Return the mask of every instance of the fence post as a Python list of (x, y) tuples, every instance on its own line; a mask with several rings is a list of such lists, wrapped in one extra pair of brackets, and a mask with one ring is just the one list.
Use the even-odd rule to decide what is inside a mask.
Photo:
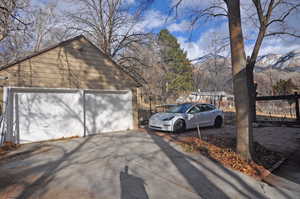
[(300, 123), (300, 116), (299, 103), (298, 94), (299, 93), (295, 92), (295, 104), (296, 118), (297, 122)]
[(254, 96), (252, 107), (253, 109), (252, 116), (253, 122), (256, 122), (256, 118), (257, 120), (256, 115), (256, 98), (258, 93), (257, 92), (257, 83), (255, 83), (254, 86), (254, 93), (255, 91)]
[(253, 105), (253, 110), (254, 108), (253, 113), (253, 119), (255, 123), (257, 119), (256, 116), (257, 118), (256, 111), (256, 98), (258, 93), (256, 91), (255, 93)]

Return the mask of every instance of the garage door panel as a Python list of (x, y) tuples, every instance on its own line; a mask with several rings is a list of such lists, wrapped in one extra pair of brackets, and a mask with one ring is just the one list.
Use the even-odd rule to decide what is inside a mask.
[[(9, 110), (7, 116), (7, 132), (6, 139), (23, 143), (35, 142), (53, 139), (58, 139), (63, 137), (80, 136), (99, 133), (128, 130), (133, 128), (132, 95), (131, 91), (102, 91), (90, 90), (86, 91), (80, 90), (49, 89), (27, 88), (12, 88), (9, 93), (11, 103), (7, 106)], [(83, 125), (86, 125), (86, 132)]]
[(125, 130), (132, 129), (133, 125), (132, 110), (132, 95), (130, 91), (126, 92), (120, 93), (89, 93), (84, 96), (86, 96), (85, 100), (86, 104), (85, 108), (86, 110), (86, 123), (88, 134), (93, 134), (106, 132), (119, 131)]
[(18, 120), (19, 138), (21, 143), (32, 142), (74, 136), (83, 136), (83, 113), (81, 96), (77, 93), (18, 93), (17, 96), (18, 102), (15, 119)]

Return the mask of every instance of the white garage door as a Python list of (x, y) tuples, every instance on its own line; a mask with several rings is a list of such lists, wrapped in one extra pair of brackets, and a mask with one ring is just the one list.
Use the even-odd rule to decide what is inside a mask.
[(132, 95), (131, 91), (121, 91), (69, 90), (49, 89), (12, 88), (9, 96), (14, 96), (9, 100), (14, 102), (13, 106), (7, 106), (14, 110), (8, 118), (12, 118), (12, 124), (8, 126), (8, 132), (12, 132), (8, 136), (9, 140), (14, 140), (20, 143), (24, 143), (40, 141), (52, 139), (58, 139), (64, 137), (79, 136), (100, 133), (127, 130), (133, 128), (132, 99)]
[(64, 137), (78, 136), (82, 136), (82, 132), (84, 131), (83, 122), (83, 112), (81, 96), (77, 93), (16, 93), (17, 98), (16, 103), (18, 103), (16, 110), (16, 114), (15, 120), (20, 124), (15, 128), (18, 129), (19, 139), (20, 143), (32, 142), (52, 139), (56, 139)]
[(88, 91), (85, 95), (85, 99), (86, 107), (85, 105), (86, 115), (86, 125), (88, 134), (92, 134), (106, 132), (119, 131), (131, 129), (133, 128), (132, 107), (132, 99), (131, 92), (114, 92), (116, 93), (108, 92), (98, 92), (88, 93)]

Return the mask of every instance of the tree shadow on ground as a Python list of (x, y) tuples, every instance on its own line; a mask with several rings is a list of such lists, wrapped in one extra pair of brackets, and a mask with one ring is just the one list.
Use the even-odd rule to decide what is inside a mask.
[[(36, 179), (33, 183), (29, 183), (23, 182), (23, 187), (24, 187), (20, 193), (16, 198), (19, 199), (30, 198), (34, 196), (38, 192), (36, 191), (46, 192), (47, 190), (47, 185), (52, 181), (55, 176), (55, 173), (65, 168), (67, 166), (62, 166), (62, 164), (83, 147), (92, 137), (87, 137), (84, 141), (80, 143), (70, 151), (66, 151), (63, 147), (55, 146), (56, 150), (58, 149), (62, 151), (63, 155), (58, 159), (53, 161), (42, 164), (32, 168), (23, 170), (19, 173), (15, 173), (10, 177), (11, 179), (15, 178), (19, 178), (21, 176), (23, 177), (33, 175), (37, 172), (41, 170), (45, 170), (45, 172)], [(10, 181), (8, 181), (0, 187), (0, 188), (4, 188), (14, 184), (14, 180)], [(39, 187), (44, 187), (45, 189), (43, 191), (39, 190)], [(43, 193), (39, 193), (40, 195)]]
[(266, 183), (270, 184), (270, 185), (278, 187), (278, 186), (282, 186), (292, 190), (298, 191), (300, 194), (300, 147), (299, 145), (299, 149), (292, 153), (289, 157), (280, 167), (273, 171), (271, 175), (264, 179)]
[[(208, 167), (204, 164), (180, 152), (174, 148), (167, 142), (161, 137), (157, 136), (150, 132), (149, 134), (153, 140), (161, 149), (173, 163), (179, 171), (184, 177), (193, 189), (200, 197), (207, 198), (232, 198), (232, 194), (230, 197), (222, 190), (229, 186), (235, 190), (238, 195), (235, 197), (252, 198), (268, 198), (268, 197), (259, 192), (252, 187), (242, 179), (238, 175), (222, 166), (223, 165), (214, 164), (225, 173), (231, 177), (235, 182), (227, 180), (225, 177)], [(198, 164), (198, 165), (224, 183), (225, 186), (221, 188), (211, 181), (204, 173), (191, 163), (192, 162)], [(280, 190), (276, 190), (285, 198), (291, 198)]]
[(51, 150), (51, 146), (45, 143), (41, 143), (30, 147), (25, 150), (15, 152), (16, 149), (17, 151), (19, 147), (12, 149), (1, 155), (0, 156), (0, 162), (9, 160), (21, 158), (24, 159), (29, 157), (33, 155), (35, 155), (46, 152)]
[[(16, 151), (15, 155), (11, 155), (0, 161), (0, 171), (9, 171), (11, 166), (12, 172), (0, 173), (0, 198), (6, 194), (13, 194), (13, 198), (42, 198), (46, 195), (52, 194), (56, 187), (51, 183), (59, 181), (57, 177), (61, 175), (61, 172), (70, 171), (70, 167), (79, 168), (84, 168), (88, 165), (99, 164), (96, 162), (108, 162), (108, 160), (122, 160), (128, 156), (127, 151), (124, 152), (124, 145), (130, 146), (134, 144), (146, 144), (152, 139), (137, 139), (125, 141), (127, 137), (133, 137), (127, 134), (121, 135), (104, 135), (98, 136), (89, 136), (85, 138), (73, 139), (67, 143), (60, 141), (51, 143), (37, 143), (30, 145), (21, 151)], [(148, 199), (144, 186), (143, 179), (139, 178), (128, 173), (127, 169), (119, 174), (122, 181), (123, 198), (130, 198), (128, 194), (136, 193), (141, 194), (142, 198)], [(87, 173), (82, 173), (81, 178), (90, 182), (90, 189), (99, 188), (98, 182), (93, 175), (91, 176)], [(76, 190), (62, 192), (58, 193), (62, 198), (77, 194)], [(89, 190), (84, 197), (88, 198), (98, 198), (92, 193), (98, 191)], [(136, 157), (140, 155), (138, 151), (132, 151), (129, 155)], [(51, 154), (40, 154), (49, 147)], [(89, 155), (82, 157), (78, 155), (84, 152)], [(154, 151), (146, 154), (151, 156), (158, 152)], [(116, 143), (118, 140), (125, 140), (120, 144)], [(129, 184), (133, 185), (130, 191), (128, 188)], [(100, 144), (98, 139), (105, 139)], [(14, 192), (15, 187), (18, 187), (18, 192)], [(73, 174), (70, 174), (64, 177), (69, 178)], [(139, 192), (134, 191), (137, 187), (139, 188)], [(78, 184), (75, 182), (74, 187)], [(37, 155), (36, 158), (32, 156)]]

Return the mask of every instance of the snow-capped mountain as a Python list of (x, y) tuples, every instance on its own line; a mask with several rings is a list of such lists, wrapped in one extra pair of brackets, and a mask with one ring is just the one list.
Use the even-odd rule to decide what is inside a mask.
[[(258, 84), (258, 89), (259, 93), (264, 94), (268, 94), (271, 90), (273, 85), (281, 79), (291, 79), (300, 89), (300, 49), (282, 55), (280, 54), (269, 54), (258, 57), (256, 65), (254, 69), (255, 74), (254, 75), (255, 82)], [(208, 90), (212, 87), (219, 84), (220, 82), (224, 82), (226, 86), (231, 84), (229, 81), (232, 77), (231, 65), (230, 58), (226, 58), (221, 56), (213, 56), (209, 53), (208, 55), (200, 58), (193, 62), (195, 74), (199, 75), (198, 79), (200, 88), (202, 84), (204, 89)], [(228, 87), (224, 87), (223, 89)]]
[(275, 54), (270, 54), (262, 56), (259, 57), (257, 63), (256, 62), (255, 72), (260, 72), (271, 69), (280, 71), (291, 72), (300, 72), (300, 50), (295, 50), (283, 55)]
[(207, 54), (201, 57), (199, 57), (195, 59), (192, 60), (192, 62), (198, 65), (204, 63), (214, 60), (221, 60), (228, 59), (223, 56), (219, 55), (217, 55), (210, 53), (211, 54)]
[(263, 67), (267, 67), (274, 64), (278, 61), (281, 56), (282, 55), (274, 54), (269, 54), (265, 55), (258, 57), (257, 62), (257, 66)]
[[(255, 72), (262, 72), (270, 70), (274, 70), (288, 72), (300, 72), (300, 49), (289, 52), (289, 53), (285, 54), (269, 54), (263, 55), (258, 57), (257, 62), (255, 68)], [(205, 70), (209, 64), (210, 63), (214, 62), (217, 60), (218, 63), (224, 63), (226, 68), (231, 67), (230, 64), (230, 58), (226, 58), (221, 56), (213, 56), (211, 53), (207, 55), (194, 60), (194, 64), (199, 70), (203, 69)], [(228, 59), (225, 61), (223, 60)]]

